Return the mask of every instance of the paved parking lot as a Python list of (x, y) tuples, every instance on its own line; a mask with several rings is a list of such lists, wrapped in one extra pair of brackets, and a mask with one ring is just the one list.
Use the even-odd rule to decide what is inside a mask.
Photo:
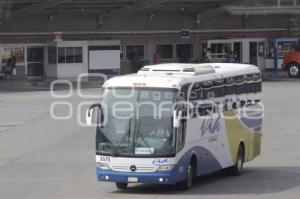
[[(265, 114), (262, 153), (261, 157), (246, 165), (246, 170), (243, 176), (239, 177), (224, 176), (217, 174), (199, 178), (193, 189), (187, 192), (180, 192), (169, 186), (149, 186), (139, 185), (131, 186), (127, 191), (117, 191), (114, 184), (100, 183), (95, 180), (94, 143), (95, 132), (94, 128), (81, 127), (77, 124), (76, 113), (72, 119), (61, 121), (53, 120), (50, 115), (50, 107), (53, 102), (62, 100), (53, 99), (49, 92), (20, 92), (0, 93), (0, 199), (75, 199), (118, 198), (220, 198), (260, 198), (280, 199), (285, 198), (300, 198), (300, 110), (299, 106), (300, 98), (300, 82), (296, 81), (288, 82), (264, 82), (264, 94)], [(75, 114), (77, 105), (85, 100), (74, 94), (68, 101), (73, 105)], [(68, 111), (64, 105), (55, 109), (57, 115), (63, 115)], [(87, 90), (86, 93), (97, 94), (99, 90)], [(97, 101), (97, 99), (91, 99), (90, 101)]]

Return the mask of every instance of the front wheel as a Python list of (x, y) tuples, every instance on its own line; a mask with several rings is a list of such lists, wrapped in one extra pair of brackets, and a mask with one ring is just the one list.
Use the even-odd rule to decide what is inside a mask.
[(300, 76), (300, 68), (298, 64), (290, 64), (289, 68), (288, 69), (288, 73), (290, 78), (296, 78)]
[(127, 183), (116, 183), (116, 187), (119, 189), (124, 190), (122, 189), (127, 189), (128, 185)]
[(193, 179), (195, 175), (195, 169), (191, 161), (190, 164), (188, 166), (187, 171), (187, 175), (186, 180), (183, 180), (185, 181), (179, 183), (178, 186), (179, 189), (182, 190), (188, 190), (192, 187), (193, 183)]

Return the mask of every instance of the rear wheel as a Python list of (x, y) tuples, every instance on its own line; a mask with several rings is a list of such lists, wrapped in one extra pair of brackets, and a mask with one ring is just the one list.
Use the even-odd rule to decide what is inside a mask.
[(240, 146), (238, 152), (236, 163), (231, 169), (233, 175), (238, 176), (239, 176), (242, 174), (244, 167), (243, 169), (244, 163), (244, 151), (242, 147), (243, 146)]
[(127, 189), (128, 185), (127, 183), (116, 183), (116, 187), (119, 189)]
[(193, 179), (195, 176), (195, 165), (190, 162), (189, 166), (188, 164), (187, 173), (186, 180), (178, 184), (178, 188), (181, 190), (188, 190), (192, 187), (193, 183)]
[(288, 72), (290, 78), (296, 78), (300, 76), (300, 68), (298, 64), (294, 63), (293, 63), (289, 65)]

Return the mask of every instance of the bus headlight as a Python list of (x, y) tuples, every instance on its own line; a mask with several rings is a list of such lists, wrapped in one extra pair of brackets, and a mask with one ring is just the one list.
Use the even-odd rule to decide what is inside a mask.
[(96, 164), (98, 168), (105, 169), (110, 169), (110, 166), (106, 163), (101, 162), (97, 162), (97, 164)]
[(160, 165), (157, 170), (158, 171), (169, 171), (173, 169), (174, 169), (175, 166), (173, 165)]

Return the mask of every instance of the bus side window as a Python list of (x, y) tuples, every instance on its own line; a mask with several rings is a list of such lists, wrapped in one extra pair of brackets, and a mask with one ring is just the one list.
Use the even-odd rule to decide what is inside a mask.
[(238, 77), (234, 77), (235, 89), (235, 94), (239, 94), (238, 95), (243, 93), (243, 92), (244, 76), (236, 76)]
[(212, 104), (201, 104), (198, 108), (198, 115), (201, 116), (205, 116), (209, 115), (214, 112), (215, 112), (215, 109), (214, 109)]
[(223, 97), (224, 95), (224, 79), (218, 79), (214, 81), (214, 86), (215, 88), (213, 90), (215, 94), (215, 97)]
[(189, 94), (189, 97), (190, 101), (203, 99), (203, 91), (202, 84), (198, 82), (198, 83), (193, 84), (193, 86)]
[(242, 86), (242, 92), (243, 94), (247, 94), (248, 92), (248, 79), (247, 75), (244, 75), (244, 78)]
[(181, 100), (183, 100), (187, 101), (188, 99), (188, 93), (190, 85), (191, 84), (186, 84), (184, 85), (183, 85), (180, 91), (180, 95), (179, 93)]
[(254, 82), (253, 84), (254, 78), (254, 74), (248, 74), (247, 77), (247, 88), (246, 92), (249, 93), (253, 93), (254, 89), (253, 90)]
[(257, 93), (262, 91), (261, 76), (261, 74), (260, 73), (256, 73), (255, 75), (254, 73), (254, 80), (255, 82), (253, 88), (254, 86), (254, 93)]
[(182, 119), (180, 127), (177, 130), (177, 152), (179, 152), (184, 147), (185, 139), (186, 123), (186, 122), (187, 121), (183, 120)]
[(212, 88), (213, 86), (213, 82), (211, 81), (206, 81), (202, 83), (203, 91), (203, 99), (210, 99), (215, 97), (214, 89)]
[(224, 93), (225, 97), (226, 95), (230, 95), (234, 94), (234, 92), (233, 79), (231, 78), (226, 78), (225, 80)]

